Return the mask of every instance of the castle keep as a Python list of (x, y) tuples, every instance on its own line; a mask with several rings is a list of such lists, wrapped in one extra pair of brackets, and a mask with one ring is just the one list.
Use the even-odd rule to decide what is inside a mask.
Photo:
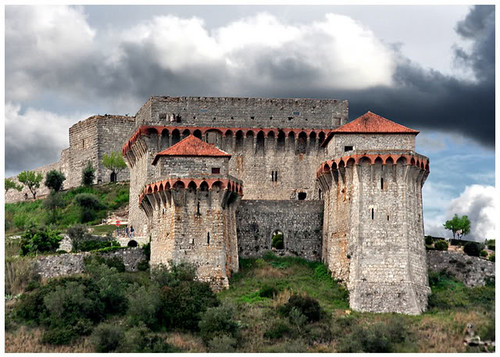
[[(256, 257), (271, 249), (273, 233), (283, 233), (284, 247), (279, 254), (300, 256), (310, 260), (323, 260), (335, 278), (344, 281), (350, 291), (350, 306), (357, 311), (419, 313), (425, 310), (429, 292), (423, 232), (422, 187), (429, 172), (429, 159), (415, 152), (416, 131), (369, 112), (347, 124), (348, 106), (346, 101), (307, 99), (216, 98), (197, 97), (151, 97), (134, 117), (112, 117), (102, 120), (103, 128), (99, 129), (100, 119), (91, 118), (70, 128), (70, 151), (82, 144), (82, 159), (61, 160), (58, 167), (72, 166), (68, 176), (80, 176), (82, 161), (89, 156), (94, 162), (103, 153), (115, 151), (118, 143), (130, 170), (118, 180), (130, 179), (129, 223), (134, 226), (137, 241), (151, 243), (151, 264), (187, 261), (196, 265), (199, 278), (210, 282), (215, 289), (227, 287), (231, 273), (237, 271), (239, 257)], [(85, 130), (77, 131), (75, 126), (83, 126), (88, 121), (97, 123), (97, 134), (91, 147), (85, 150)], [(109, 181), (108, 172), (102, 171), (99, 176), (103, 183)]]

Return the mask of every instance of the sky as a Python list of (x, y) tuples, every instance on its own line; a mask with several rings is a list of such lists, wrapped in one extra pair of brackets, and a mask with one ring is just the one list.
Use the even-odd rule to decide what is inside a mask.
[(304, 97), (349, 100), (349, 120), (354, 119), (369, 110), (399, 123), (418, 130), (416, 151), (430, 158), (431, 172), (423, 188), (425, 233), (430, 235), (450, 237), (441, 225), (454, 214), (468, 215), (472, 223), (470, 238), (482, 241), (497, 236), (494, 223), (498, 207), (495, 183), (495, 6), (450, 5), (444, 6), (311, 6), (301, 5), (259, 6), (5, 6), (5, 173), (6, 177), (59, 160), (60, 150), (68, 147), (68, 130), (71, 125), (94, 114), (135, 114), (149, 97), (158, 95), (187, 96)]

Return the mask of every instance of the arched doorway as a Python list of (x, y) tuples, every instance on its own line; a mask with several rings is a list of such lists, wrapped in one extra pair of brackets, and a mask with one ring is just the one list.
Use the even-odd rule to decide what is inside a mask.
[(278, 250), (282, 250), (285, 248), (284, 243), (284, 236), (283, 232), (279, 230), (276, 230), (272, 233), (271, 238), (271, 248), (274, 249)]
[(137, 247), (138, 245), (138, 243), (134, 240), (130, 240), (127, 245), (129, 247)]
[(110, 182), (114, 183), (117, 182), (117, 174), (114, 172), (112, 172), (110, 176)]

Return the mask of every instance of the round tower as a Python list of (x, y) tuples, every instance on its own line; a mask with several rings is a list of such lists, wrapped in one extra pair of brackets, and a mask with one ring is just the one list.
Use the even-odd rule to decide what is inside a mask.
[(418, 314), (425, 310), (429, 292), (423, 226), (422, 203), (422, 187), (429, 172), (429, 159), (414, 152), (415, 135), (419, 133), (369, 112), (356, 120), (336, 130), (329, 139), (327, 150), (331, 159), (322, 163), (317, 172), (318, 181), (324, 194), (325, 213), (323, 235), (323, 259), (336, 278), (346, 282), (350, 295), (350, 307), (359, 311), (384, 312), (397, 312), (411, 314)]

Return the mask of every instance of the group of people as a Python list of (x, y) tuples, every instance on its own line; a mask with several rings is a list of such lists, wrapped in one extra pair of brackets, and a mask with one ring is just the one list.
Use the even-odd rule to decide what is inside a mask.
[(125, 229), (126, 236), (130, 237), (128, 238), (133, 238), (134, 236), (134, 231), (135, 231), (132, 225), (131, 224), (130, 229), (128, 225), (127, 226)]

